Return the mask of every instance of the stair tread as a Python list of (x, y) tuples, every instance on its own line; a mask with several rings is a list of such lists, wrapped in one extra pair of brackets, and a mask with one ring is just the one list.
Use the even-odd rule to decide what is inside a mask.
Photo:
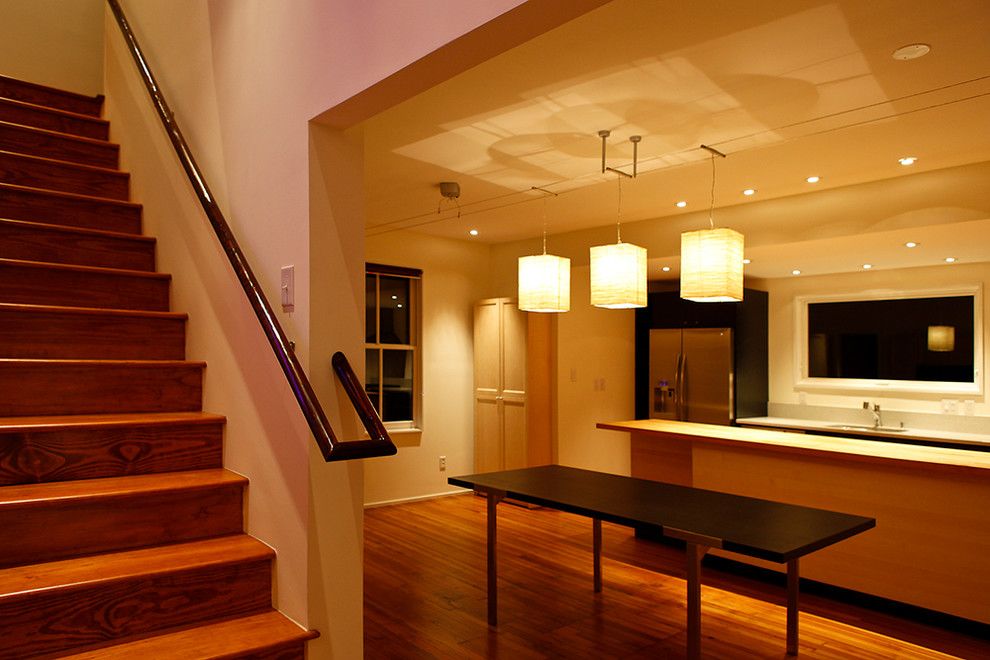
[(198, 423), (209, 424), (226, 421), (226, 416), (205, 412), (150, 412), (142, 413), (93, 414), (69, 415), (56, 415), (9, 417), (0, 417), (0, 433), (13, 432), (57, 430), (69, 428), (78, 429), (103, 428), (119, 426), (139, 426)]
[(96, 145), (114, 147), (119, 147), (119, 145), (110, 141), (91, 138), (33, 126), (8, 121), (0, 120), (0, 125), (5, 125), (9, 126), (58, 137)]
[(130, 550), (14, 567), (0, 570), (0, 602), (11, 597), (68, 586), (77, 587), (98, 585), (132, 578), (166, 574), (186, 569), (274, 558), (274, 551), (268, 546), (245, 534), (233, 535), (183, 543)]
[(64, 89), (53, 87), (0, 74), (0, 82), (14, 85), (36, 90), (50, 95), (73, 99), (87, 103), (97, 102), (101, 104), (104, 98), (102, 94), (92, 96)]
[(112, 238), (147, 243), (156, 243), (156, 238), (151, 236), (106, 230), (55, 224), (20, 219), (4, 218), (0, 217), (0, 223), (35, 227), (40, 230), (57, 231), (88, 236)]
[(95, 196), (81, 194), (28, 186), (24, 186), (0, 181), (0, 190), (7, 189), (33, 193), (40, 195), (70, 199), (85, 202), (93, 202), (125, 208), (141, 209), (142, 205), (138, 203), (110, 198)]
[(0, 149), (0, 154), (11, 157), (19, 158), (47, 163), (56, 164), (60, 166), (66, 167), (123, 178), (129, 178), (129, 173), (116, 169), (103, 167), (48, 157), (8, 150), (4, 149)]
[(9, 265), (30, 268), (49, 269), (69, 271), (113, 274), (151, 279), (170, 280), (172, 275), (163, 273), (114, 268), (43, 262), (4, 258), (0, 257), (0, 265)]
[(0, 358), (0, 366), (12, 366), (16, 363), (25, 366), (50, 365), (94, 366), (101, 365), (145, 367), (151, 366), (158, 367), (165, 367), (188, 366), (206, 367), (206, 361), (176, 360), (142, 360), (128, 359), (124, 360), (104, 359), (46, 359), (24, 358)]
[(0, 488), (0, 512), (11, 507), (43, 506), (71, 500), (80, 501), (89, 499), (137, 496), (176, 490), (193, 490), (226, 485), (246, 485), (247, 478), (222, 468), (129, 476), (17, 485)]
[(273, 611), (205, 625), (63, 657), (67, 660), (129, 660), (133, 658), (181, 658), (185, 660), (206, 660), (239, 657), (243, 654), (294, 642), (303, 642), (317, 637), (318, 633), (303, 628), (277, 611)]
[(104, 308), (78, 307), (0, 302), (0, 312), (9, 311), (27, 312), (45, 314), (49, 313), (54, 314), (92, 315), (105, 316), (128, 317), (163, 319), (188, 320), (188, 314), (183, 312), (166, 312)]

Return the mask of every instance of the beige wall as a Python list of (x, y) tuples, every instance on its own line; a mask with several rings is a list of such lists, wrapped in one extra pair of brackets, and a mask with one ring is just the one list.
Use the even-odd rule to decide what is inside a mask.
[[(365, 465), (365, 504), (376, 504), (458, 491), (446, 484), (446, 476), (470, 473), (474, 469), (473, 428), (473, 304), (486, 296), (489, 284), (488, 260), (490, 248), (482, 243), (436, 238), (408, 232), (394, 232), (366, 239), (367, 261), (422, 269), (422, 363), (423, 367), (422, 432), (406, 432), (393, 435), (400, 452), (397, 457), (367, 461)], [(439, 471), (439, 456), (447, 456), (447, 472)]]
[(3, 0), (0, 8), (0, 74), (88, 95), (95, 95), (103, 92), (103, 0)]
[(870, 392), (853, 392), (846, 395), (807, 390), (804, 395), (806, 404), (858, 409), (864, 399), (879, 402), (883, 409), (913, 412), (937, 413), (941, 411), (941, 399), (974, 400), (974, 414), (990, 415), (986, 397), (990, 384), (988, 377), (990, 358), (986, 349), (990, 343), (990, 307), (986, 303), (985, 295), (990, 285), (990, 263), (956, 264), (931, 267), (875, 271), (824, 276), (771, 279), (765, 281), (769, 296), (770, 402), (797, 404), (801, 402), (800, 391), (795, 387), (794, 344), (796, 316), (795, 296), (841, 293), (863, 293), (873, 291), (902, 291), (914, 289), (934, 289), (961, 286), (982, 285), (984, 293), (983, 324), (984, 359), (981, 370), (984, 390), (983, 396), (965, 395), (878, 394)]

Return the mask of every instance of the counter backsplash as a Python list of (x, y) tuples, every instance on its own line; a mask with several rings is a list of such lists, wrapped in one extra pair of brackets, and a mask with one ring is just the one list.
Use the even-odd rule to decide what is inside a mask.
[[(884, 426), (898, 426), (902, 423), (907, 428), (937, 430), (961, 433), (990, 434), (990, 417), (969, 415), (921, 413), (888, 409), (881, 409)], [(872, 417), (867, 411), (857, 408), (820, 406), (769, 402), (768, 407), (768, 416), (773, 417), (822, 421), (835, 423), (868, 424), (872, 423)]]

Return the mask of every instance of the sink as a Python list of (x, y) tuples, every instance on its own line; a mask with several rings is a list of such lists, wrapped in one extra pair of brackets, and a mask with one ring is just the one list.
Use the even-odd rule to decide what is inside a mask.
[(826, 426), (828, 428), (853, 431), (877, 432), (890, 433), (902, 433), (907, 431), (907, 429), (900, 427), (877, 427), (865, 425), (843, 424), (831, 424)]

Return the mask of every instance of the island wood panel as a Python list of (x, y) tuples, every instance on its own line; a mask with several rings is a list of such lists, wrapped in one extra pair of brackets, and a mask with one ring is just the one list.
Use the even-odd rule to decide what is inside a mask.
[[(877, 528), (802, 559), (801, 571), (804, 577), (990, 624), (990, 536), (990, 480), (963, 474), (951, 480), (910, 467), (845, 462), (831, 458), (798, 457), (698, 443), (693, 452), (693, 486), (876, 517)], [(764, 566), (779, 571), (781, 567), (763, 562)], [(724, 553), (744, 562), (749, 558)]]
[[(985, 560), (990, 551), (990, 459), (981, 452), (759, 430), (653, 420), (598, 424), (600, 428), (633, 432), (632, 470), (634, 476), (753, 496), (876, 517), (877, 527), (842, 547), (829, 548), (802, 562), (802, 576), (990, 624), (990, 569)], [(780, 571), (780, 566), (731, 554), (733, 558)]]

